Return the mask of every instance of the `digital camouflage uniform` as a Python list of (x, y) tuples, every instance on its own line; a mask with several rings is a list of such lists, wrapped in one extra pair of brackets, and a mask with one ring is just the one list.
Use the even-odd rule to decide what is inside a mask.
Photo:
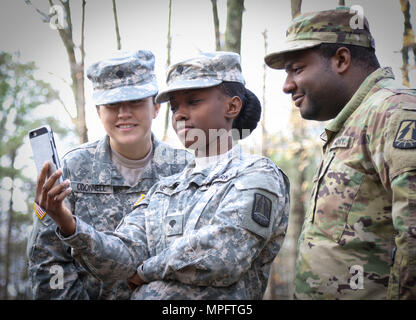
[(283, 174), (269, 159), (242, 153), (240, 147), (236, 145), (227, 159), (198, 173), (193, 173), (194, 163), (190, 164), (182, 173), (163, 179), (151, 189), (144, 199), (138, 203), (133, 212), (126, 216), (114, 232), (100, 232), (78, 218), (75, 234), (63, 240), (73, 248), (73, 255), (92, 273), (99, 277), (115, 280), (131, 278), (138, 270), (140, 276), (148, 282), (135, 290), (131, 299), (261, 299), (266, 289), (270, 266), (282, 244), (287, 226), (289, 209), (289, 184)]
[[(175, 149), (157, 139), (153, 139), (154, 156), (143, 172), (138, 182), (133, 187), (129, 187), (111, 160), (111, 151), (107, 136), (99, 141), (82, 145), (68, 152), (63, 158), (63, 177), (71, 181), (72, 192), (67, 198), (66, 204), (73, 214), (100, 231), (114, 230), (125, 215), (132, 211), (133, 205), (141, 194), (146, 194), (149, 190), (160, 178), (180, 172), (185, 166), (190, 156), (185, 150)], [(34, 215), (35, 224), (29, 245), (29, 271), (32, 283), (33, 294), (35, 299), (128, 299), (131, 293), (124, 280), (115, 284), (110, 281), (102, 282), (91, 275), (71, 256), (70, 247), (59, 241), (55, 233), (56, 226), (48, 215), (41, 221)], [(57, 272), (53, 265), (58, 265), (63, 268), (64, 276), (63, 289), (51, 289), (50, 282)]]
[[(416, 299), (416, 94), (416, 90), (398, 87), (393, 81), (394, 77), (390, 68), (380, 68), (368, 76), (341, 112), (329, 124), (321, 138), (325, 141), (323, 148), (323, 158), (316, 172), (310, 202), (298, 244), (295, 298), (303, 299)], [(348, 28), (348, 12), (326, 11), (328, 12), (307, 14), (305, 20), (301, 17), (295, 21), (303, 21), (305, 30), (331, 31), (340, 15), (338, 36), (332, 42), (343, 43), (343, 39), (354, 38), (344, 34)], [(363, 41), (355, 44), (369, 47), (372, 42), (366, 21), (362, 36)], [(284, 60), (281, 56), (271, 54), (268, 59), (276, 68), (281, 67)], [(320, 38), (315, 32), (311, 38)], [(363, 33), (370, 37), (365, 41)]]
[[(186, 151), (173, 148), (159, 141), (152, 134), (153, 157), (142, 173), (137, 183), (133, 186), (129, 186), (112, 162), (108, 135), (99, 141), (82, 145), (67, 153), (63, 158), (63, 177), (71, 181), (72, 193), (66, 198), (66, 204), (73, 214), (79, 217), (101, 231), (113, 231), (125, 215), (131, 211), (134, 203), (140, 195), (145, 193), (162, 177), (178, 173), (185, 167), (191, 155)], [(130, 291), (124, 282), (113, 283), (109, 281), (102, 282), (90, 275), (70, 254), (70, 247), (64, 244), (56, 237), (55, 230), (56, 226), (48, 215), (40, 221), (34, 213), (34, 227), (28, 245), (29, 269), (34, 299), (129, 299)], [(87, 71), (87, 77), (92, 81), (94, 105), (107, 105), (124, 101), (137, 100), (154, 96), (159, 92), (154, 71), (154, 56), (150, 51), (138, 50), (136, 51), (116, 51), (107, 58), (92, 64)], [(63, 288), (58, 282), (63, 270)]]
[[(281, 247), (287, 226), (289, 209), (289, 184), (287, 178), (269, 159), (242, 153), (241, 148), (237, 145), (203, 170), (195, 170), (195, 162), (191, 162), (182, 173), (163, 179), (151, 189), (144, 199), (138, 198), (134, 211), (125, 217), (115, 232), (100, 232), (78, 218), (75, 233), (63, 241), (73, 248), (73, 254), (92, 273), (99, 277), (116, 280), (129, 278), (136, 274), (147, 283), (135, 289), (131, 299), (261, 299), (266, 288), (271, 264)], [(216, 86), (223, 81), (233, 81), (244, 83), (238, 54), (226, 52), (203, 53), (196, 57), (171, 66), (168, 71), (167, 88), (158, 94), (156, 102), (166, 101), (172, 91)]]

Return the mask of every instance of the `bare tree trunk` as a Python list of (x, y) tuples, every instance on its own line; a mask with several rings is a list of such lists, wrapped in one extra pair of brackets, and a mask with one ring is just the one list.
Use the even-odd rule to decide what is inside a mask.
[[(301, 232), (302, 226), (304, 221), (305, 211), (304, 203), (305, 199), (305, 192), (303, 188), (306, 178), (307, 154), (303, 145), (306, 132), (305, 127), (305, 121), (301, 119), (299, 112), (292, 102), (291, 117), (293, 137), (294, 141), (299, 147), (294, 158), (294, 164), (298, 169), (298, 175), (294, 177), (293, 181), (292, 196), (291, 194), (292, 203), (287, 234), (288, 240), (287, 248), (289, 257), (289, 262), (287, 268), (293, 272), (290, 277), (287, 278), (290, 282), (288, 286), (288, 293), (290, 298), (292, 298), (294, 292), (295, 270), (297, 251), (297, 241)], [(292, 19), (300, 15), (302, 2), (301, 0), (292, 0)]]
[[(13, 212), (12, 207), (11, 207), (13, 203), (11, 198), (9, 202), (9, 209), (7, 215), (7, 233), (6, 237), (5, 258), (5, 266), (4, 275), (5, 283), (3, 289), (2, 299), (7, 300), (8, 298), (8, 287), (10, 280), (10, 272), (11, 244), (11, 233), (13, 222)], [(11, 190), (11, 196), (12, 198), (13, 192), (13, 187)]]
[(220, 38), (219, 23), (218, 11), (217, 6), (217, 0), (211, 0), (213, 12), (214, 28), (215, 32), (215, 36), (216, 50), (218, 51), (222, 50)]
[[(297, 173), (290, 176), (291, 184), (291, 204), (288, 227), (284, 242), (280, 251), (273, 263), (271, 269), (268, 286), (264, 298), (272, 300), (279, 299), (292, 299), (294, 290), (295, 267), (297, 252), (297, 242), (303, 223), (305, 209), (303, 204), (304, 200), (304, 192), (302, 187), (306, 178), (305, 165), (306, 158), (307, 153), (303, 151), (302, 141), (305, 135), (304, 123), (300, 117), (298, 110), (292, 105), (291, 112), (289, 121), (293, 135), (293, 139), (294, 145), (299, 145), (291, 163), (294, 167), (298, 168)], [(301, 0), (291, 0), (291, 9), (292, 19), (301, 14)]]
[[(304, 208), (303, 201), (299, 201), (302, 197), (302, 192), (301, 187), (304, 181), (305, 176), (304, 173), (304, 169), (299, 171), (300, 174), (295, 184), (297, 187), (294, 193), (294, 201), (293, 205), (292, 210), (299, 219), (299, 232), (294, 233), (299, 234), (302, 223), (304, 214)], [(299, 140), (300, 145), (299, 154), (303, 151), (302, 141), (305, 133), (303, 122), (301, 119), (300, 121), (292, 120), (300, 117), (297, 108), (294, 107), (292, 102), (291, 117), (292, 121), (296, 121), (297, 125), (294, 126), (293, 131), (293, 135), (295, 140)], [(301, 8), (302, 0), (291, 0), (292, 6), (292, 19), (301, 14)], [(302, 157), (296, 157), (296, 159), (302, 161)]]
[[(14, 215), (13, 206), (13, 202), (14, 182), (15, 178), (14, 174), (11, 178), (12, 182), (12, 187), (10, 191), (11, 197), (10, 195), (9, 206), (7, 216), (7, 231), (5, 249), (5, 263), (4, 278), (5, 282), (2, 295), (4, 300), (8, 300), (8, 287), (10, 280), (10, 273), (11, 251), (11, 244), (12, 240), (11, 237), (11, 233), (13, 225), (13, 213)], [(11, 162), (14, 165), (16, 157), (16, 150), (13, 150), (10, 156)]]
[[(304, 214), (304, 210), (303, 201), (299, 201), (302, 197), (301, 187), (304, 181), (304, 170), (301, 170), (298, 179), (297, 183), (294, 184), (298, 186), (296, 189), (296, 193), (294, 198), (295, 200), (292, 211), (295, 212), (297, 217), (299, 217), (299, 232), (296, 232), (297, 235), (300, 231), (302, 223)], [(302, 146), (302, 142), (305, 132), (303, 122), (302, 120), (298, 121), (298, 125), (294, 129), (294, 139), (299, 139), (301, 144), (299, 152), (302, 152), (303, 148)], [(301, 14), (301, 10), (302, 0), (291, 0), (292, 8), (292, 18), (294, 18)], [(300, 117), (297, 108), (294, 107), (292, 102), (292, 113), (291, 117), (298, 118)], [(298, 161), (303, 159), (297, 157)]]
[[(85, 94), (84, 79), (85, 57), (85, 10), (86, 0), (82, 0), (82, 23), (81, 28), (82, 32), (81, 37), (81, 43), (80, 47), (81, 55), (81, 61), (77, 65), (77, 75), (76, 73), (77, 81), (77, 97), (76, 102), (77, 110), (78, 134), (80, 138), (80, 142), (84, 143), (88, 141), (85, 113)], [(68, 9), (69, 7), (69, 0), (68, 2)], [(76, 50), (75, 46), (73, 50)]]
[[(262, 106), (263, 108), (261, 121), (262, 131), (262, 155), (267, 157), (269, 156), (268, 147), (269, 143), (268, 142), (268, 136), (265, 123), (266, 115), (266, 81), (267, 67), (265, 63), (263, 63), (263, 99)], [(267, 33), (267, 29), (262, 33), (264, 40), (264, 55), (266, 55), (268, 51)]]
[[(85, 50), (84, 52), (85, 10), (86, 0), (82, 0), (81, 44), (79, 48), (81, 57), (79, 62), (77, 62), (76, 55), (76, 51), (78, 48), (74, 43), (73, 39), (72, 24), (70, 6), (70, 0), (61, 1), (59, 6), (63, 6), (65, 26), (58, 26), (57, 30), (67, 53), (70, 66), (70, 71), (72, 83), (71, 87), (74, 97), (77, 113), (76, 117), (73, 117), (68, 113), (76, 128), (76, 130), (80, 143), (84, 143), (88, 141), (87, 130), (85, 116), (85, 99), (84, 76), (84, 64)], [(41, 15), (44, 22), (51, 22), (51, 17), (36, 8), (34, 9)], [(52, 0), (49, 0), (49, 4), (51, 8), (55, 5)], [(26, 4), (31, 5), (34, 7), (30, 0), (25, 0)], [(64, 104), (64, 108), (67, 112), (68, 110)]]
[[(172, 0), (169, 0), (168, 22), (167, 46), (167, 66), (168, 68), (171, 63), (171, 43), (172, 39), (171, 34), (171, 20), (172, 4)], [(170, 105), (169, 101), (166, 106), (165, 118), (164, 127), (164, 131), (162, 141), (166, 141), (169, 124)]]
[(291, 11), (292, 19), (300, 15), (301, 11), (302, 0), (291, 0)]
[[(70, 63), (71, 76), (72, 82), (72, 87), (74, 94), (77, 112), (77, 116), (74, 121), (78, 135), (80, 143), (84, 143), (88, 141), (85, 114), (85, 100), (84, 77), (84, 34), (81, 35), (82, 42), (80, 47), (81, 55), (81, 61), (77, 63), (75, 52), (77, 48), (73, 41), (72, 24), (70, 6), (69, 0), (63, 3), (66, 14), (67, 29), (58, 29), (59, 34), (67, 51)], [(82, 0), (82, 31), (84, 31), (85, 15), (85, 9), (86, 1)], [(50, 0), (51, 6), (53, 2)]]
[(115, 0), (112, 0), (113, 8), (113, 12), (115, 23), (115, 28), (117, 40), (117, 50), (120, 50), (121, 48), (121, 41), (119, 29), (118, 19), (117, 15), (116, 2)]
[(244, 9), (244, 0), (227, 0), (227, 18), (225, 36), (225, 50), (235, 52), (240, 54), (241, 50), (241, 41), (242, 21), (242, 17)]
[(403, 13), (404, 17), (404, 24), (403, 43), (403, 47), (401, 51), (403, 64), (401, 68), (402, 72), (402, 84), (408, 87), (410, 86), (409, 71), (409, 51), (412, 50), (415, 56), (415, 64), (416, 62), (416, 51), (415, 38), (411, 23), (410, 8), (410, 2), (407, 0), (399, 0), (401, 5), (401, 9)]
[[(80, 47), (81, 55), (81, 61), (77, 63), (75, 53), (77, 48), (73, 41), (72, 24), (70, 6), (70, 0), (65, 1), (61, 1), (66, 14), (65, 18), (67, 27), (65, 28), (58, 28), (58, 32), (60, 36), (68, 55), (70, 66), (70, 70), (72, 82), (72, 88), (74, 95), (77, 112), (77, 117), (73, 119), (79, 139), (80, 143), (84, 143), (88, 141), (85, 114), (85, 100), (84, 77), (84, 34), (81, 35), (81, 43)], [(82, 24), (81, 29), (84, 33), (85, 11), (86, 0), (82, 0)], [(53, 4), (52, 0), (49, 1), (51, 7)]]

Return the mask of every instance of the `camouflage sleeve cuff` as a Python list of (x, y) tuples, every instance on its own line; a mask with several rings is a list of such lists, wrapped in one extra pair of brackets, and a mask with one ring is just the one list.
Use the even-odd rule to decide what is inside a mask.
[(149, 259), (145, 261), (137, 268), (137, 272), (140, 278), (147, 283), (154, 281), (161, 280), (164, 278), (161, 275), (159, 276), (158, 268), (154, 268), (154, 265), (153, 260), (157, 259), (158, 256), (154, 257), (152, 257)]
[(142, 280), (146, 283), (152, 282), (151, 281), (150, 279), (146, 277), (144, 270), (144, 266), (142, 263), (137, 269), (137, 273), (138, 275), (141, 279)]
[(77, 217), (75, 215), (76, 225), (76, 229), (74, 234), (66, 238), (61, 232), (59, 228), (57, 227), (55, 232), (59, 239), (63, 241), (66, 244), (72, 247), (72, 248), (81, 249), (87, 248), (91, 238), (90, 234), (93, 234), (94, 229), (89, 225)]

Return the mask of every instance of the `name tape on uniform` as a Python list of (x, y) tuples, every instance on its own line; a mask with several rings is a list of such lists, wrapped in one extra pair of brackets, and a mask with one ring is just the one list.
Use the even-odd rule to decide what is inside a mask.
[(80, 182), (71, 182), (71, 187), (74, 192), (95, 193), (113, 193), (113, 187), (110, 185), (90, 184), (88, 184)]

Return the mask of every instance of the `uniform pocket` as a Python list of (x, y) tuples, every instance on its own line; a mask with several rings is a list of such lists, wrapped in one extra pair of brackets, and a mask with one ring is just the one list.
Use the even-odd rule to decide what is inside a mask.
[(324, 175), (319, 179), (317, 187), (318, 188), (315, 200), (314, 209), (315, 207), (313, 222), (319, 231), (326, 236), (334, 241), (338, 242), (343, 234), (347, 221), (350, 210), (354, 202), (364, 177), (364, 174), (346, 165), (334, 155), (332, 160)]
[(94, 228), (100, 231), (114, 230), (128, 211), (132, 211), (130, 209), (137, 198), (136, 194), (115, 195), (113, 194), (97, 194), (83, 193), (77, 195), (74, 214), (80, 218), (85, 222), (94, 226)]

